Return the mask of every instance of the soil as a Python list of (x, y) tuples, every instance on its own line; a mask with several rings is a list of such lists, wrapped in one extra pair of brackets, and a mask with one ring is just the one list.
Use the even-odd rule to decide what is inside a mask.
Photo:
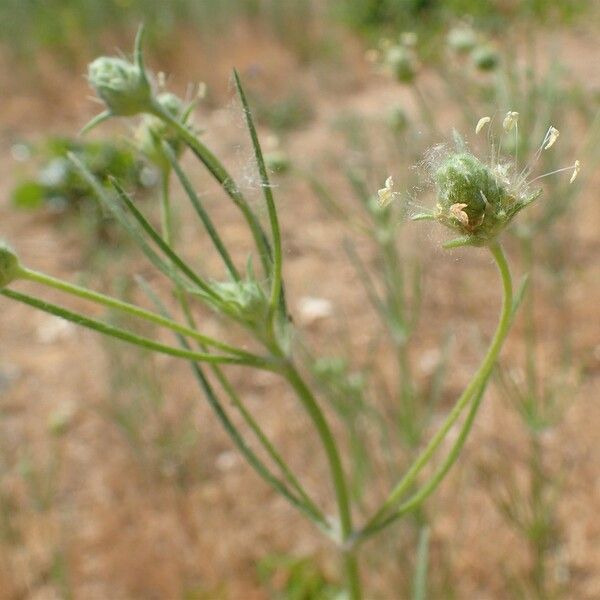
[[(197, 388), (186, 362), (144, 355), (2, 298), (0, 302), (0, 534), (0, 598), (45, 599), (68, 597), (91, 599), (186, 598), (262, 599), (268, 596), (257, 575), (257, 563), (271, 554), (313, 557), (327, 575), (337, 572), (332, 546), (251, 471), (235, 451)], [(593, 191), (600, 178), (591, 172), (576, 204), (559, 226), (567, 229), (564, 305), (555, 305), (552, 276), (542, 267), (535, 282), (539, 352), (545, 382), (559, 369), (560, 338), (568, 328), (572, 349), (567, 392), (561, 398), (561, 419), (541, 437), (544, 461), (556, 482), (557, 539), (547, 580), (561, 585), (565, 599), (600, 598), (599, 450), (600, 329), (599, 204)], [(432, 522), (432, 555), (436, 565), (449, 571), (456, 598), (501, 599), (515, 595), (509, 579), (528, 570), (532, 556), (524, 540), (500, 513), (492, 498), (504, 481), (516, 481), (519, 490), (527, 486), (528, 439), (515, 408), (491, 385), (459, 463), (427, 506)], [(55, 132), (74, 133), (94, 112), (82, 80), (55, 67), (36, 92), (12, 86), (2, 100), (0, 233), (18, 249), (24, 265), (109, 292), (128, 274), (139, 273), (163, 291), (167, 286), (119, 234), (109, 247), (98, 248), (77, 218), (15, 211), (8, 199), (18, 171), (10, 155), (13, 143)], [(342, 246), (349, 230), (325, 212), (301, 176), (276, 178), (276, 192), (285, 243), (285, 275), (290, 306), (307, 342), (326, 355), (342, 351), (359, 367), (380, 327)], [(369, 123), (379, 121), (383, 108), (401, 102), (414, 112), (409, 93), (371, 71), (352, 41), (343, 77), (335, 67), (302, 67), (273, 40), (256, 41), (240, 31), (236, 43), (223, 48), (214, 56), (182, 61), (174, 86), (192, 74), (210, 72), (210, 81), (228, 81), (230, 64), (235, 63), (256, 88), (283, 90), (292, 82), (310, 96), (314, 114), (311, 122), (283, 137), (282, 145), (298, 170), (326, 169), (334, 157), (351, 150), (331, 125), (350, 113)], [(427, 376), (427, 357), (439, 350), (443, 331), (454, 333), (453, 360), (433, 426), (441, 420), (477, 365), (483, 339), (491, 334), (499, 306), (497, 275), (482, 249), (447, 254), (438, 249), (442, 235), (418, 232), (410, 235), (407, 251), (421, 257), (425, 271), (423, 316), (414, 340), (413, 360)], [(323, 505), (334, 511), (325, 461), (307, 419), (291, 393), (278, 378), (232, 368), (232, 381), (261, 425)], [(201, 107), (196, 118), (207, 144), (226, 162), (258, 207), (261, 200), (239, 111), (228, 86), (219, 85), (208, 107)], [(242, 265), (250, 242), (237, 213), (189, 155), (185, 162), (231, 250)], [(223, 275), (206, 239), (201, 236), (180, 191), (176, 188), (181, 252), (217, 277)], [(363, 550), (374, 566), (364, 576), (376, 598), (399, 598), (399, 558), (372, 542)], [(600, 74), (579, 56), (598, 56), (595, 38), (587, 32), (561, 37), (561, 57), (577, 81), (598, 90)], [(298, 306), (302, 297), (319, 297), (331, 301), (334, 315), (304, 324)], [(503, 354), (505, 364), (517, 371), (522, 363), (524, 321), (518, 321)], [(210, 312), (199, 312), (205, 331), (235, 340), (243, 334), (229, 330)], [(126, 436), (111, 409), (128, 405), (140, 430)], [(394, 373), (395, 362), (382, 348), (376, 356), (383, 372)], [(97, 314), (93, 307), (45, 292), (45, 297)], [(357, 246), (369, 265), (375, 260), (370, 245), (363, 240)], [(196, 56), (193, 37), (181, 37), (188, 56)], [(440, 108), (440, 123), (452, 122), (454, 111)], [(186, 426), (191, 425), (192, 451), (185, 452)], [(388, 169), (400, 182), (403, 175), (388, 158)], [(147, 409), (155, 392), (164, 401), (154, 409)], [(368, 502), (382, 497), (382, 488), (368, 491)], [(111, 124), (102, 131), (123, 132), (123, 124)], [(132, 298), (144, 303), (144, 296), (132, 286)], [(332, 176), (341, 198), (348, 190)], [(518, 245), (509, 241), (509, 254), (518, 257)], [(443, 590), (443, 574), (435, 574), (437, 589)], [(372, 152), (386, 157), (384, 142)], [(183, 443), (180, 453), (169, 442)]]

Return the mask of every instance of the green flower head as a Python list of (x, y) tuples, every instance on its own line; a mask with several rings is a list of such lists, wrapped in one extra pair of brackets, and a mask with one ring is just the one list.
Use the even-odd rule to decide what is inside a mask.
[(479, 46), (473, 50), (471, 57), (476, 68), (484, 72), (494, 71), (499, 66), (499, 57), (497, 52), (492, 48), (488, 46)]
[(520, 185), (509, 177), (509, 165), (498, 164), (493, 168), (485, 164), (472, 154), (463, 150), (449, 153), (434, 171), (433, 177), (436, 188), (438, 201), (434, 217), (443, 224), (463, 235), (465, 243), (478, 246), (485, 245), (494, 239), (512, 220), (519, 212), (538, 197), (542, 190), (532, 190), (525, 184)]
[(88, 67), (88, 79), (91, 86), (113, 116), (131, 116), (148, 111), (152, 104), (153, 92), (151, 84), (145, 72), (137, 65), (121, 58), (101, 57), (93, 61)]
[(14, 280), (19, 278), (21, 267), (17, 256), (13, 250), (4, 242), (0, 241), (0, 289), (8, 285)]
[[(504, 159), (498, 156), (497, 147), (502, 144), (492, 143), (491, 162), (485, 162), (470, 152), (464, 140), (455, 132), (455, 143), (453, 149), (441, 144), (433, 148), (424, 162), (428, 172), (428, 178), (435, 188), (437, 202), (434, 210), (426, 210), (413, 215), (412, 220), (435, 220), (458, 233), (459, 237), (445, 244), (447, 248), (462, 246), (482, 246), (490, 244), (512, 221), (517, 214), (540, 196), (542, 190), (533, 184), (542, 178), (564, 172), (571, 174), (570, 183), (575, 180), (581, 168), (578, 159), (572, 165), (531, 178), (531, 174), (542, 153), (551, 150), (559, 136), (559, 131), (551, 125), (535, 154), (523, 168), (518, 169), (516, 159)], [(513, 138), (518, 146), (518, 112), (508, 111), (502, 123), (503, 140)], [(492, 122), (490, 116), (479, 119), (474, 132), (479, 133)], [(380, 189), (380, 195), (386, 191)]]
[(152, 113), (155, 107), (154, 87), (151, 78), (145, 70), (142, 51), (143, 33), (143, 28), (140, 28), (136, 37), (134, 57), (133, 62), (122, 58), (108, 57), (99, 57), (88, 66), (88, 80), (98, 97), (106, 104), (106, 110), (95, 117), (83, 128), (83, 132), (89, 131), (103, 121), (113, 116), (125, 117), (145, 113)]
[(412, 49), (401, 45), (395, 45), (387, 49), (384, 60), (385, 64), (400, 83), (410, 83), (415, 79), (417, 71), (417, 63)]

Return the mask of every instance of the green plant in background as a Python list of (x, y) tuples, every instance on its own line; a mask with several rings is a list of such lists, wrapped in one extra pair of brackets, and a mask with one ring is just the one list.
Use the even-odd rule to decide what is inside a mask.
[(317, 598), (323, 600), (337, 600), (343, 595), (343, 589), (332, 582), (316, 565), (312, 557), (298, 557), (279, 555), (271, 555), (261, 560), (257, 566), (258, 574), (261, 581), (269, 591), (272, 600), (313, 600)]
[(119, 178), (128, 189), (143, 194), (152, 190), (158, 179), (157, 170), (149, 166), (141, 159), (138, 151), (124, 142), (105, 140), (86, 141), (64, 137), (50, 137), (31, 148), (19, 143), (13, 147), (13, 155), (28, 161), (18, 182), (11, 192), (11, 202), (16, 209), (32, 211), (43, 210), (45, 215), (52, 216), (58, 227), (70, 227), (74, 224), (84, 231), (84, 237), (87, 241), (84, 253), (86, 257), (100, 263), (104, 252), (120, 251), (121, 247), (117, 243), (119, 230), (114, 227), (114, 223), (97, 203), (93, 190), (68, 158), (69, 152), (79, 156), (98, 180), (107, 186), (107, 177), (111, 175)]
[[(523, 312), (526, 369), (522, 378), (513, 361), (502, 362), (497, 369), (496, 383), (504, 395), (517, 410), (528, 439), (528, 456), (523, 460), (529, 481), (519, 486), (509, 472), (499, 479), (501, 457), (482, 471), (494, 473), (494, 484), (488, 487), (500, 511), (515, 528), (530, 551), (532, 567), (525, 575), (524, 585), (529, 594), (546, 597), (552, 588), (550, 573), (562, 541), (555, 510), (559, 488), (554, 480), (559, 477), (557, 465), (549, 465), (544, 459), (547, 436), (560, 424), (562, 413), (579, 378), (580, 367), (573, 359), (567, 293), (569, 289), (568, 248), (571, 242), (570, 230), (559, 225), (582, 190), (582, 178), (571, 183), (565, 178), (547, 178), (546, 182), (547, 197), (510, 228), (511, 235), (516, 239), (522, 264), (531, 281)], [(576, 87), (558, 58), (546, 66), (547, 50), (538, 48), (535, 30), (528, 33), (524, 42), (515, 35), (503, 40), (504, 51), (495, 48), (489, 37), (469, 22), (462, 22), (448, 30), (446, 50), (431, 57), (423, 57), (421, 45), (413, 46), (413, 62), (423, 60), (443, 83), (446, 108), (460, 113), (467, 127), (482, 113), (496, 114), (499, 107), (522, 106), (519, 125), (491, 151), (492, 158), (499, 152), (512, 153), (516, 161), (535, 153), (540, 171), (551, 172), (561, 169), (560, 153), (543, 151), (550, 138), (538, 149), (533, 144), (543, 136), (548, 123), (559, 119), (565, 124), (560, 139), (568, 154), (575, 149), (588, 167), (597, 164), (600, 114), (593, 95)], [(541, 315), (546, 311), (542, 289), (549, 288), (547, 296), (563, 317), (552, 324), (545, 324), (543, 334), (538, 329)], [(542, 366), (552, 345), (558, 349), (558, 365), (542, 375)], [(420, 89), (428, 104), (433, 104), (440, 89), (432, 83)], [(404, 127), (398, 130), (393, 121), (390, 126), (400, 144), (406, 144), (410, 132)], [(584, 138), (577, 140), (578, 118), (592, 124)], [(459, 215), (471, 228), (476, 212)], [(375, 58), (386, 64), (385, 43)], [(428, 125), (431, 115), (421, 107), (421, 120)], [(489, 116), (481, 123), (482, 127), (491, 120)], [(429, 132), (435, 133), (435, 121)], [(525, 179), (516, 181), (520, 188)], [(580, 170), (578, 162), (571, 169)], [(558, 134), (554, 130), (552, 144)], [(409, 85), (418, 80), (418, 73)]]
[[(316, 165), (309, 177), (314, 192), (330, 215), (345, 224), (349, 233), (345, 241), (345, 251), (369, 302), (382, 326), (373, 331), (365, 364), (358, 368), (350, 369), (351, 357), (328, 359), (311, 358), (320, 383), (326, 375), (325, 386), (321, 386), (321, 395), (338, 411), (342, 408), (341, 416), (348, 425), (352, 450), (350, 464), (353, 494), (359, 508), (363, 507), (361, 501), (376, 477), (376, 467), (370, 459), (365, 432), (375, 429), (385, 464), (383, 480), (391, 486), (417, 457), (435, 416), (443, 391), (452, 338), (447, 335), (438, 342), (439, 350), (427, 357), (417, 357), (411, 352), (413, 337), (418, 328), (424, 291), (422, 287), (422, 266), (418, 256), (410, 252), (410, 241), (406, 241), (406, 229), (401, 226), (406, 220), (407, 206), (402, 202), (390, 202), (383, 208), (370, 191), (369, 180), (381, 180), (380, 169), (369, 160), (371, 154), (362, 135), (352, 135), (355, 140), (362, 140), (352, 148), (365, 157), (366, 164), (345, 167), (350, 195), (357, 200), (358, 213), (344, 202), (348, 194), (335, 195), (317, 175), (318, 169)], [(390, 554), (403, 557), (403, 570), (418, 573), (418, 564), (412, 560), (415, 548), (424, 531), (432, 525), (434, 518), (423, 506), (410, 515), (401, 535), (389, 535)], [(385, 348), (384, 354), (392, 358), (396, 366), (392, 378), (380, 368), (376, 358), (381, 347)], [(355, 242), (365, 237), (375, 252), (375, 259), (366, 263)], [(398, 197), (391, 177), (378, 195), (384, 199)], [(405, 576), (397, 585), (404, 585), (403, 596), (410, 596), (411, 581)], [(426, 377), (420, 376), (419, 362), (425, 358), (428, 363)], [(349, 338), (356, 326), (349, 322), (346, 334)], [(413, 160), (402, 155), (399, 160)]]
[[(140, 30), (133, 62), (118, 58), (99, 58), (89, 68), (90, 83), (107, 107), (87, 128), (114, 116), (142, 116), (160, 121), (161, 127), (153, 127), (150, 136), (164, 161), (162, 231), (158, 233), (116, 179), (110, 178), (114, 192), (109, 192), (75, 154), (69, 156), (103, 204), (130, 234), (153, 265), (170, 281), (183, 321), (175, 319), (148, 283), (141, 286), (155, 307), (154, 311), (46, 275), (22, 266), (13, 251), (5, 245), (0, 248), (0, 282), (4, 296), (139, 347), (189, 361), (203, 393), (233, 441), (256, 472), (335, 543), (340, 556), (346, 593), (353, 600), (363, 596), (359, 566), (361, 544), (398, 520), (419, 510), (456, 462), (470, 430), (522, 295), (513, 295), (511, 272), (498, 237), (516, 214), (536, 196), (529, 187), (536, 179), (521, 179), (515, 164), (495, 158), (490, 164), (468, 154), (461, 145), (440, 155), (433, 172), (438, 208), (421, 212), (413, 218), (434, 220), (462, 234), (451, 245), (476, 245), (488, 249), (497, 266), (502, 283), (503, 299), (498, 326), (482, 362), (438, 429), (416, 454), (391, 489), (359, 526), (355, 522), (352, 496), (338, 438), (308, 376), (300, 369), (293, 325), (289, 318), (282, 269), (283, 254), (279, 223), (273, 192), (246, 97), (236, 72), (234, 78), (253, 146), (268, 218), (268, 234), (252, 206), (225, 167), (195, 133), (188, 123), (189, 110), (173, 110), (174, 102), (164, 102), (144, 64)], [(224, 366), (235, 365), (266, 371), (284, 379), (311, 421), (328, 463), (337, 509), (337, 518), (328, 517), (268, 438), (232, 385)], [(177, 159), (177, 146), (181, 142), (188, 147), (242, 214), (259, 256), (259, 273), (250, 259), (243, 270), (232, 257)], [(223, 264), (227, 277), (213, 280), (191, 266), (179, 252), (172, 228), (168, 178), (172, 173), (178, 178)], [(109, 323), (12, 289), (14, 280), (24, 280), (66, 293), (176, 333), (180, 345), (173, 345), (136, 332), (124, 325)], [(239, 346), (202, 333), (196, 324), (197, 305), (205, 305), (230, 324), (238, 326), (252, 341)], [(416, 597), (423, 597), (427, 555), (427, 529), (423, 533), (415, 586)], [(397, 197), (391, 177), (377, 195), (383, 216)], [(262, 451), (255, 452), (249, 438), (229, 418), (229, 405), (238, 412)], [(433, 460), (456, 425), (459, 429), (445, 456), (435, 466)], [(394, 259), (390, 259), (389, 285), (394, 285)]]
[(93, 202), (93, 192), (68, 158), (69, 153), (77, 154), (99, 181), (105, 181), (109, 174), (119, 178), (129, 189), (141, 190), (152, 185), (154, 178), (151, 173), (144, 172), (144, 167), (134, 151), (124, 145), (107, 140), (101, 141), (84, 141), (61, 137), (51, 137), (34, 147), (33, 151), (26, 149), (25, 156), (31, 153), (36, 163), (36, 172), (34, 176), (24, 177), (14, 188), (11, 195), (13, 206), (24, 209), (37, 209), (48, 205), (54, 212), (63, 212), (77, 209), (81, 202)]

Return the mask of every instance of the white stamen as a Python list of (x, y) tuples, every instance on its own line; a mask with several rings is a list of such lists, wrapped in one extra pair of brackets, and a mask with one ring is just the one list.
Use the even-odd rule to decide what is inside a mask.
[(394, 182), (392, 176), (389, 176), (386, 180), (384, 188), (378, 190), (378, 202), (380, 207), (384, 208), (388, 206), (392, 201), (394, 197), (394, 190), (393, 192)]
[(560, 134), (559, 130), (551, 126), (548, 131), (545, 139), (547, 142), (545, 146), (544, 145), (544, 150), (547, 150), (552, 147), (558, 138)]
[(485, 116), (480, 119), (479, 120), (476, 126), (475, 131), (476, 135), (478, 134), (485, 125), (491, 121), (491, 119), (489, 116)]
[(577, 177), (581, 167), (581, 164), (579, 160), (576, 160), (573, 166), (573, 173), (570, 179), (569, 183), (573, 183)]
[(506, 132), (511, 131), (516, 125), (518, 121), (519, 113), (514, 111), (508, 111), (503, 121), (503, 127)]
[(580, 167), (577, 163), (580, 161), (576, 161), (574, 165), (567, 167), (562, 168), (546, 173), (535, 178), (529, 181), (529, 184), (533, 183), (545, 177), (564, 172), (573, 170), (575, 177), (572, 176), (571, 179), (573, 181), (580, 169)]

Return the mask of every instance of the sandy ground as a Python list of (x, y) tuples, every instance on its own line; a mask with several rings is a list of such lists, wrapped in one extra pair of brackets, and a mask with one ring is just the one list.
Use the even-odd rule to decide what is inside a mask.
[[(272, 553), (317, 556), (327, 573), (336, 572), (330, 546), (240, 460), (197, 390), (187, 365), (175, 359), (145, 356), (121, 347), (107, 346), (93, 333), (59, 325), (54, 319), (3, 299), (0, 303), (0, 486), (4, 539), (0, 539), (0, 598), (64, 598), (68, 586), (76, 599), (265, 598), (256, 575), (256, 562)], [(600, 359), (598, 231), (600, 216), (593, 176), (569, 220), (568, 262), (575, 264), (566, 277), (568, 311), (553, 304), (550, 279), (542, 273), (536, 286), (541, 308), (537, 318), (545, 376), (553, 371), (562, 322), (568, 317), (579, 378), (565, 399), (562, 419), (542, 438), (544, 459), (560, 485), (556, 509), (560, 533), (549, 579), (561, 581), (565, 598), (591, 599), (600, 597), (600, 529), (598, 524), (600, 455), (598, 447)], [(528, 443), (514, 409), (491, 387), (459, 465), (427, 507), (433, 520), (432, 551), (436, 564), (448, 566), (457, 598), (499, 599), (513, 596), (506, 579), (528, 567), (528, 550), (490, 500), (496, 482), (524, 479)], [(8, 149), (15, 140), (44, 129), (74, 132), (92, 112), (82, 81), (62, 74), (65, 84), (49, 86), (46, 96), (15, 90), (1, 116), (2, 144), (0, 234), (14, 243), (27, 266), (109, 291), (117, 277), (136, 271), (161, 284), (139, 256), (127, 257), (118, 248), (89, 260), (83, 232), (46, 215), (14, 212), (7, 197), (15, 176)], [(325, 352), (344, 351), (361, 358), (377, 323), (341, 246), (347, 231), (327, 215), (300, 178), (277, 179), (277, 195), (285, 243), (285, 272), (293, 311), (303, 295), (331, 300), (335, 316), (305, 328), (307, 338)], [(437, 248), (440, 237), (417, 233), (410, 242), (426, 266), (424, 314), (415, 342), (415, 363), (439, 347), (440, 332), (449, 326), (455, 335), (455, 357), (437, 417), (439, 421), (477, 363), (479, 333), (490, 335), (498, 307), (497, 283), (491, 261), (480, 251), (445, 254)], [(402, 91), (384, 79), (371, 76), (363, 62), (346, 77), (332, 76), (329, 88), (323, 88), (324, 73), (303, 70), (267, 43), (255, 46), (250, 58), (239, 49), (221, 57), (210, 78), (226, 80), (228, 63), (241, 62), (242, 74), (258, 63), (265, 76), (260, 85), (284, 88), (289, 80), (273, 73), (293, 73), (315, 101), (315, 116), (310, 124), (286, 137), (284, 144), (295, 164), (308, 169), (315, 159), (340, 153), (341, 137), (331, 134), (331, 125), (342, 109), (371, 119), (396, 100), (411, 103)], [(232, 377), (257, 419), (324, 505), (332, 508), (324, 461), (305, 417), (288, 389), (275, 378), (233, 369)], [(135, 446), (106, 414), (112, 398), (126, 404), (130, 396), (146, 395), (115, 382), (114, 365), (124, 372), (145, 363), (141, 380), (160, 378), (165, 404), (145, 420), (142, 442)], [(259, 203), (247, 145), (238, 143), (243, 131), (235, 103), (225, 104), (225, 109), (201, 111), (207, 139)], [(249, 245), (239, 219), (216, 188), (188, 157), (194, 180), (240, 263)], [(365, 576), (378, 598), (398, 598), (397, 557), (370, 543), (365, 552), (375, 565)], [(190, 259), (200, 256), (210, 272), (219, 273), (206, 240), (200, 237), (185, 204), (180, 211), (180, 248)], [(597, 69), (577, 57), (598, 51), (585, 35), (570, 39), (562, 57), (589, 86), (600, 86)], [(158, 450), (166, 423), (174, 429), (192, 423), (194, 445), (182, 465)], [(523, 323), (518, 323), (504, 354), (508, 365), (520, 365)], [(203, 313), (206, 331), (230, 335), (213, 315)], [(203, 72), (206, 57), (177, 73), (176, 85), (192, 72)], [(63, 418), (65, 431), (53, 436), (52, 425)], [(341, 341), (348, 323), (352, 324), (352, 342)], [(382, 370), (395, 368), (382, 353)], [(67, 97), (57, 91), (66, 85), (74, 92)], [(366, 259), (373, 260), (368, 245), (362, 245)]]

